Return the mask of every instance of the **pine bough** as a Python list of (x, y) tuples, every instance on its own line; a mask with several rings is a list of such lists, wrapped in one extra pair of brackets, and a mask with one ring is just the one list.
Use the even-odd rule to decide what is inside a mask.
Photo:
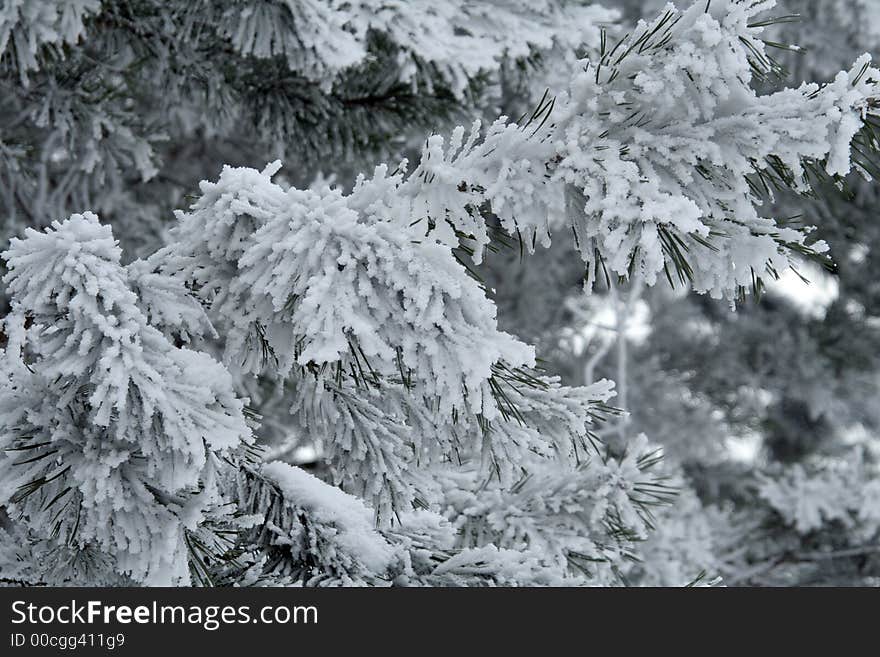
[[(827, 247), (809, 242), (809, 231), (761, 215), (761, 203), (779, 188), (809, 195), (818, 183), (839, 182), (873, 149), (880, 74), (865, 56), (831, 82), (758, 95), (754, 79), (774, 73), (755, 15), (774, 3), (727, 0), (668, 10), (613, 45), (602, 33), (599, 56), (578, 62), (567, 90), (524, 117), (428, 137), (415, 168), (379, 166), (346, 193), (330, 188), (302, 190), (272, 182), (280, 163), (259, 170), (226, 167), (187, 212), (179, 212), (166, 248), (124, 267), (111, 230), (88, 211), (14, 241), (4, 255), (12, 312), (5, 318), (0, 410), (0, 500), (8, 515), (0, 551), (0, 576), (6, 581), (61, 584), (367, 584), (428, 585), (615, 583), (624, 579), (653, 523), (652, 509), (673, 494), (658, 468), (659, 453), (640, 435), (621, 453), (605, 446), (592, 434), (614, 394), (610, 381), (573, 389), (537, 369), (534, 348), (497, 329), (494, 305), (470, 269), (504, 232), (528, 251), (555, 239), (574, 239), (586, 265), (586, 289), (599, 277), (667, 278), (719, 297), (735, 297), (784, 269), (795, 254), (818, 255)], [(282, 461), (263, 464), (252, 435), (257, 420), (240, 393), (242, 381), (255, 375), (282, 382), (288, 394), (293, 431), (325, 446), (335, 486)], [(235, 43), (260, 55), (261, 44), (242, 32)], [(781, 492), (765, 492), (779, 507)]]

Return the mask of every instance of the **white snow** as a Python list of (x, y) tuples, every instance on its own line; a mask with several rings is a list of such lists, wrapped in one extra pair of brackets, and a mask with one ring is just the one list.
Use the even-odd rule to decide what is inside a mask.
[(374, 514), (362, 501), (324, 482), (302, 469), (280, 461), (264, 464), (262, 471), (265, 476), (275, 482), (290, 502), (308, 511), (314, 520), (333, 526), (337, 531), (336, 542), (374, 572), (381, 573), (387, 568), (393, 555), (393, 549), (375, 529), (373, 522)]

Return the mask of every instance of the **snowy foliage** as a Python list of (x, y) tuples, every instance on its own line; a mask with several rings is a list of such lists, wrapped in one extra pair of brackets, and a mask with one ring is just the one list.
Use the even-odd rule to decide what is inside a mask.
[(749, 21), (768, 4), (712, 3), (708, 11), (698, 3), (683, 13), (670, 9), (652, 23), (639, 23), (633, 35), (603, 47), (597, 60), (582, 60), (559, 102), (546, 99), (520, 124), (501, 117), (482, 134), (480, 124), (455, 130), (447, 143), (439, 134), (427, 139), (417, 167), (407, 175), (405, 162), (390, 174), (385, 166), (377, 169), (372, 179), (360, 178), (348, 201), (352, 208), (404, 225), (420, 221), (439, 243), (457, 247), (463, 237), (478, 264), (490, 239), (481, 211), (487, 205), (505, 230), (533, 248), (537, 240), (546, 246), (553, 230), (572, 231), (587, 267), (589, 284), (602, 274), (643, 277), (651, 285), (663, 274), (716, 296), (733, 296), (786, 269), (793, 254), (824, 252), (823, 243), (808, 245), (808, 229), (792, 227), (758, 213), (777, 188), (808, 194), (817, 176), (840, 178), (854, 168), (849, 152), (864, 122), (876, 113), (878, 73), (865, 55), (825, 86), (810, 84), (761, 96), (751, 86), (753, 75), (767, 76), (775, 70), (759, 37), (762, 27), (749, 27)]
[[(627, 405), (626, 320), (643, 288), (663, 279), (728, 300), (777, 276), (798, 256), (818, 257), (828, 248), (805, 228), (775, 217), (773, 203), (785, 191), (805, 196), (867, 168), (863, 153), (872, 148), (880, 75), (865, 54), (826, 84), (758, 91), (780, 70), (762, 40), (769, 1), (723, 0), (667, 9), (626, 36), (596, 26), (616, 13), (574, 2), (386, 2), (250, 1), (192, 5), (148, 1), (138, 5), (138, 20), (158, 31), (154, 40), (109, 5), (51, 2), (38, 12), (21, 2), (5, 2), (0, 14), (0, 54), (22, 82), (1, 108), (17, 118), (0, 141), (5, 203), (13, 225), (21, 213), (39, 227), (73, 204), (110, 213), (116, 226), (146, 224), (163, 247), (125, 256), (109, 227), (87, 211), (13, 239), (7, 251), (0, 392), (0, 507), (0, 577), (12, 582), (202, 585), (540, 585), (685, 584), (739, 568), (718, 525), (734, 515), (706, 506), (661, 464), (661, 452), (611, 402)], [(426, 137), (413, 164), (377, 165), (348, 186), (331, 186), (301, 159), (284, 179), (278, 160), (261, 169), (226, 165), (165, 231), (149, 218), (184, 188), (160, 162), (162, 153), (181, 163), (193, 152), (210, 159), (253, 157), (241, 142), (258, 133), (280, 150), (306, 133), (317, 150), (352, 146), (343, 132), (351, 106), (395, 105), (399, 93), (446, 96), (461, 111), (483, 77), (501, 84), (509, 65), (552, 50), (568, 72), (564, 86), (516, 121), (506, 117)], [(480, 281), (480, 271), (499, 249), (518, 248), (522, 257), (558, 242), (587, 294), (604, 283), (616, 311), (619, 386), (595, 376), (592, 359), (574, 386), (543, 370), (535, 348), (499, 325), (497, 293)], [(769, 519), (807, 535), (838, 522), (868, 541), (876, 535), (878, 492), (871, 464), (859, 462), (848, 471), (792, 469), (754, 484)], [(302, 444), (318, 454), (315, 474), (279, 459)], [(268, 457), (255, 436), (261, 415), (282, 429)], [(256, 129), (224, 151), (242, 116)], [(363, 143), (408, 137), (380, 125)], [(561, 303), (566, 312), (588, 314), (602, 304)], [(160, 125), (195, 142), (164, 144)], [(723, 426), (715, 407), (697, 417), (708, 427)], [(363, 96), (358, 85), (377, 73), (385, 81)], [(842, 483), (856, 471), (864, 485), (854, 492)], [(72, 89), (62, 84), (73, 72), (82, 77)]]
[(219, 30), (241, 54), (264, 58), (285, 56), (291, 69), (299, 71), (307, 78), (329, 85), (340, 72), (362, 62), (369, 54), (368, 38), (378, 33), (390, 40), (400, 52), (400, 82), (411, 82), (427, 68), (434, 68), (455, 95), (461, 96), (476, 76), (497, 71), (504, 60), (526, 58), (536, 51), (546, 51), (558, 47), (572, 50), (586, 43), (595, 42), (599, 35), (598, 23), (612, 21), (617, 13), (600, 7), (555, 0), (496, 2), (481, 0), (454, 0), (449, 2), (368, 0), (319, 2), (314, 0), (277, 2), (258, 0), (223, 10), (218, 21)]
[(17, 67), (22, 77), (23, 82), (27, 83), (27, 71), (37, 69), (39, 64), (37, 57), (40, 48), (49, 45), (57, 49), (64, 44), (74, 44), (83, 36), (85, 29), (83, 22), (88, 15), (97, 12), (101, 6), (99, 0), (47, 0), (39, 2), (28, 0), (4, 0), (0, 9), (0, 56), (11, 61), (3, 63)]
[[(828, 176), (844, 176), (851, 170), (850, 147), (865, 119), (876, 113), (878, 73), (864, 56), (827, 86), (809, 85), (760, 96), (750, 85), (753, 75), (773, 72), (757, 27), (748, 27), (749, 20), (762, 6), (733, 2), (712, 4), (708, 12), (699, 2), (684, 13), (669, 9), (653, 23), (640, 23), (632, 36), (604, 46), (597, 61), (585, 60), (556, 106), (542, 104), (522, 127), (501, 118), (480, 141), (476, 125), (465, 143), (460, 128), (445, 147), (440, 137), (428, 139), (420, 164), (408, 180), (426, 188), (454, 228), (476, 238), (476, 262), (489, 239), (468, 210), (488, 203), (506, 230), (533, 245), (537, 239), (546, 245), (552, 229), (570, 226), (589, 270), (588, 283), (609, 271), (622, 276), (641, 276), (652, 285), (663, 272), (714, 296), (732, 295), (787, 267), (791, 253), (824, 251), (825, 244), (806, 245), (807, 231), (785, 226), (758, 212), (763, 197), (779, 187), (809, 193), (814, 169)], [(438, 239), (448, 241), (454, 236), (441, 225)], [(428, 216), (444, 216), (436, 210)]]
[(619, 573), (635, 555), (632, 543), (644, 540), (653, 526), (653, 508), (669, 502), (675, 491), (650, 472), (658, 459), (658, 452), (648, 446), (646, 437), (639, 436), (622, 459), (588, 460), (575, 469), (562, 470), (554, 462), (538, 462), (530, 464), (524, 477), (510, 488), (494, 485), (476, 486), (474, 474), (464, 469), (444, 475), (445, 505), (444, 514), (458, 531), (459, 543), (465, 547), (483, 547), (488, 544), (511, 550), (532, 551), (563, 577), (567, 570), (587, 584), (608, 585), (618, 581)]
[(264, 162), (283, 153), (313, 166), (297, 182), (307, 184), (318, 166), (339, 166), (342, 173), (371, 160), (374, 153), (398, 150), (413, 133), (448, 124), (452, 117), (496, 96), (500, 82), (534, 67), (548, 48), (571, 59), (575, 48), (598, 39), (598, 23), (615, 19), (615, 11), (559, 0), (535, 2), (368, 2), (255, 0), (231, 3), (224, 0), (142, 0), (124, 3), (89, 0), (3, 0), (0, 6), (0, 211), (4, 216), (4, 240), (27, 226), (41, 226), (87, 208), (113, 222), (129, 256), (149, 254), (159, 245), (169, 212), (200, 180), (215, 173), (221, 162)]
[(448, 246), (424, 237), (424, 228), (393, 220), (386, 209), (399, 198), (384, 177), (359, 182), (348, 197), (337, 190), (286, 190), (270, 181), (277, 164), (262, 171), (226, 168), (217, 184), (202, 183), (203, 194), (190, 213), (180, 213), (171, 244), (151, 259), (156, 268), (197, 291), (223, 339), (223, 362), (243, 375), (270, 372), (277, 377), (296, 379), (290, 408), (301, 431), (332, 437), (338, 479), (374, 500), (385, 516), (386, 503), (410, 503), (419, 493), (418, 473), (410, 473), (406, 462), (428, 463), (463, 453), (480, 453), (484, 466), (509, 484), (527, 453), (576, 455), (587, 450), (592, 411), (612, 396), (607, 381), (582, 389), (563, 388), (556, 380), (534, 372), (534, 349), (497, 329), (494, 306)]
[(374, 529), (374, 513), (359, 499), (343, 492), (296, 467), (277, 461), (265, 465), (257, 479), (244, 477), (239, 481), (240, 507), (263, 516), (258, 532), (251, 540), (263, 545), (268, 558), (262, 576), (269, 574), (275, 578), (305, 585), (352, 585), (377, 584), (388, 571), (394, 554), (392, 546)]
[(44, 233), (30, 230), (24, 240), (15, 240), (4, 255), (9, 272), (4, 279), (14, 299), (12, 313), (4, 320), (8, 341), (3, 357), (2, 431), (4, 455), (0, 461), (3, 503), (43, 539), (80, 547), (95, 546), (116, 557), (115, 569), (136, 581), (151, 584), (189, 583), (184, 534), (197, 531), (205, 513), (223, 501), (217, 486), (218, 457), (252, 439), (228, 373), (206, 354), (175, 347), (149, 323), (137, 304), (110, 229), (99, 224), (96, 216), (88, 213), (54, 225)]

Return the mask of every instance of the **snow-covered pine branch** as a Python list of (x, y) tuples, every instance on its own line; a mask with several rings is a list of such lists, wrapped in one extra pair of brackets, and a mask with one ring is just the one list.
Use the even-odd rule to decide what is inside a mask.
[(5, 318), (7, 344), (3, 354), (3, 375), (0, 399), (0, 498), (11, 514), (21, 520), (34, 539), (81, 549), (96, 549), (112, 556), (111, 569), (143, 584), (189, 584), (186, 533), (197, 534), (206, 514), (214, 514), (224, 502), (218, 484), (219, 458), (253, 440), (229, 373), (207, 354), (176, 347), (151, 325), (138, 306), (110, 229), (99, 224), (96, 216), (88, 212), (54, 224), (44, 232), (30, 230), (3, 254), (9, 271), (4, 280), (13, 299), (12, 313)]
[[(602, 272), (656, 282), (661, 273), (716, 296), (730, 296), (787, 266), (791, 254), (822, 251), (800, 230), (758, 213), (775, 186), (809, 194), (816, 173), (837, 180), (855, 168), (870, 138), (880, 76), (864, 57), (830, 83), (759, 95), (752, 82), (774, 69), (752, 16), (774, 2), (702, 1), (682, 12), (671, 8), (614, 45), (599, 34), (599, 55), (576, 63), (566, 90), (522, 118), (428, 137), (415, 168), (378, 166), (348, 191), (326, 187), (303, 189), (272, 182), (281, 164), (256, 169), (225, 167), (170, 232), (166, 248), (125, 268), (111, 232), (90, 212), (26, 235), (5, 253), (12, 312), (6, 317), (0, 398), (0, 501), (15, 517), (14, 535), (38, 543), (34, 555), (57, 549), (91, 555), (104, 576), (144, 584), (165, 583), (611, 583), (653, 524), (652, 507), (670, 495), (661, 474), (651, 473), (659, 454), (640, 438), (619, 451), (602, 444), (593, 432), (614, 392), (610, 381), (572, 388), (537, 369), (534, 348), (498, 328), (495, 306), (473, 271), (502, 229), (530, 251), (556, 234), (572, 234), (593, 282)], [(280, 58), (321, 82), (356, 64), (369, 34), (410, 23), (400, 40), (430, 32), (420, 3), (393, 3), (374, 18), (371, 3), (263, 3), (215, 24), (247, 61)], [(292, 432), (323, 446), (338, 488), (281, 462), (262, 466), (246, 453), (252, 438), (239, 388), (249, 375), (269, 378), (287, 390)], [(433, 50), (418, 58), (461, 94), (463, 80), (513, 46), (508, 43), (469, 59)], [(513, 3), (509, 21), (527, 20), (528, 3)], [(477, 27), (476, 3), (459, 3)], [(216, 530), (236, 532), (228, 551)], [(150, 169), (145, 147), (135, 140), (143, 169)], [(72, 569), (47, 579), (78, 582)], [(162, 8), (149, 4), (150, 21), (162, 20)], [(557, 39), (539, 33), (527, 48)], [(49, 155), (38, 187), (47, 191)], [(33, 569), (15, 568), (15, 577), (33, 578)], [(48, 135), (45, 154), (61, 135)]]
[(37, 2), (26, 0), (4, 0), (0, 13), (0, 58), (12, 60), (5, 63), (16, 68), (23, 82), (27, 82), (27, 73), (39, 68), (38, 56), (42, 48), (53, 48), (57, 53), (64, 44), (75, 44), (85, 33), (84, 19), (100, 10), (100, 0), (48, 0)]
[[(264, 465), (258, 470), (247, 467), (241, 469), (235, 477), (234, 498), (240, 511), (257, 519), (246, 535), (241, 547), (251, 561), (244, 576), (245, 582), (249, 576), (255, 583), (296, 584), (311, 586), (346, 585), (380, 585), (390, 583), (390, 572), (395, 558), (395, 547), (376, 530), (373, 511), (363, 501), (336, 488), (295, 466), (276, 461)], [(242, 574), (233, 568), (229, 574), (236, 584), (242, 580)]]
[(456, 546), (478, 549), (487, 545), (531, 554), (561, 581), (588, 583), (592, 585), (613, 585), (630, 565), (627, 561), (636, 561), (637, 544), (646, 539), (654, 528), (654, 511), (672, 501), (676, 491), (656, 469), (662, 454), (641, 434), (631, 441), (626, 454), (619, 459), (588, 458), (576, 468), (562, 468), (553, 460), (533, 459), (526, 465), (524, 476), (512, 486), (503, 486), (494, 481), (480, 486), (480, 473), (465, 467), (438, 473), (443, 483), (445, 507), (442, 511), (456, 531)]
[(552, 460), (532, 458), (523, 477), (512, 487), (502, 486), (497, 479), (487, 482), (478, 467), (448, 465), (432, 470), (441, 485), (442, 501), (435, 508), (401, 512), (393, 526), (376, 529), (373, 511), (356, 498), (287, 463), (272, 462), (259, 469), (244, 466), (237, 475), (234, 494), (240, 512), (257, 519), (238, 549), (248, 556), (244, 576), (234, 568), (221, 573), (218, 582), (231, 573), (249, 583), (332, 585), (461, 586), (524, 585), (615, 585), (635, 558), (635, 545), (653, 530), (654, 508), (667, 504), (674, 493), (652, 470), (659, 461), (658, 452), (640, 435), (623, 460), (588, 458), (577, 468), (566, 468)]
[[(464, 454), (479, 454), (484, 470), (511, 484), (526, 453), (578, 458), (589, 451), (592, 417), (613, 394), (607, 380), (586, 388), (564, 388), (554, 378), (535, 373), (534, 349), (498, 329), (493, 304), (450, 247), (425, 236), (421, 227), (384, 219), (380, 202), (394, 202), (393, 187), (361, 181), (350, 196), (335, 190), (286, 190), (270, 180), (279, 164), (262, 170), (225, 168), (218, 183), (202, 183), (202, 196), (172, 231), (171, 244), (151, 258), (145, 265), (185, 283), (202, 300), (222, 340), (224, 363), (234, 371), (293, 380), (290, 403), (296, 429), (326, 443), (340, 483), (372, 500), (384, 518), (391, 509), (431, 495), (412, 463), (426, 464)], [(371, 207), (375, 214), (357, 210)]]
[[(697, 290), (733, 294), (762, 273), (783, 268), (792, 250), (805, 250), (805, 234), (760, 217), (754, 180), (770, 168), (797, 191), (808, 191), (803, 163), (822, 160), (829, 175), (846, 174), (850, 142), (874, 108), (877, 72), (862, 62), (834, 83), (760, 96), (750, 88), (752, 68), (761, 65), (763, 46), (748, 21), (755, 11), (741, 2), (715, 3), (708, 13), (702, 3), (680, 14), (670, 10), (616, 47), (605, 46), (599, 63), (582, 62), (560, 103), (546, 100), (523, 122), (500, 119), (486, 131), (457, 129), (447, 144), (440, 136), (429, 137), (416, 169), (377, 167), (371, 178), (360, 177), (348, 195), (337, 189), (299, 190), (272, 183), (278, 163), (261, 170), (225, 168), (217, 183), (202, 183), (202, 196), (172, 232), (170, 245), (148, 261), (150, 268), (183, 282), (203, 301), (222, 339), (224, 362), (235, 371), (291, 379), (291, 410), (299, 431), (328, 446), (337, 483), (371, 500), (381, 518), (415, 500), (432, 504), (444, 496), (412, 468), (478, 456), (482, 472), (511, 487), (528, 453), (576, 459), (589, 443), (593, 408), (609, 399), (609, 386), (570, 390), (533, 373), (533, 349), (497, 329), (494, 307), (462, 261), (469, 254), (478, 263), (490, 241), (487, 212), (531, 247), (568, 223), (586, 258), (596, 258), (621, 275), (638, 274), (651, 282), (671, 268), (690, 279)], [(654, 111), (639, 118), (650, 99)]]
[(433, 70), (456, 96), (462, 96), (475, 77), (496, 72), (505, 60), (522, 59), (557, 48), (571, 53), (581, 45), (598, 41), (600, 24), (612, 22), (618, 18), (618, 12), (596, 5), (585, 5), (565, 0), (515, 0), (501, 3), (482, 0), (454, 0), (447, 2), (384, 0), (280, 1), (250, 0), (235, 7), (217, 7), (216, 29), (242, 54), (268, 59), (278, 56), (286, 58), (290, 68), (301, 72), (307, 78), (328, 86), (345, 70), (361, 63), (369, 56), (369, 40), (378, 34), (390, 41), (400, 53), (400, 82), (413, 83), (419, 78), (430, 78)]
[(521, 80), (547, 57), (574, 59), (575, 47), (598, 40), (599, 22), (614, 21), (617, 12), (568, 0), (502, 2), (479, 0), (436, 3), (317, 0), (141, 0), (121, 3), (92, 0), (5, 0), (0, 5), (0, 212), (4, 217), (2, 239), (88, 208), (112, 224), (129, 257), (147, 255), (157, 248), (171, 209), (197, 182), (225, 161), (264, 162), (282, 154), (312, 165), (297, 182), (306, 186), (318, 167), (354, 167), (400, 147), (404, 139), (495, 99), (502, 80)]
[(750, 27), (751, 18), (775, 4), (731, 0), (696, 4), (682, 12), (670, 7), (652, 23), (641, 22), (632, 34), (613, 45), (603, 43), (598, 61), (583, 60), (572, 77), (568, 91), (553, 101), (543, 100), (533, 114), (516, 123), (502, 117), (481, 136), (478, 122), (467, 134), (459, 127), (448, 141), (437, 135), (428, 139), (417, 167), (410, 175), (379, 170), (372, 181), (360, 181), (352, 197), (377, 184), (394, 189), (393, 199), (381, 212), (393, 221), (422, 219), (438, 241), (455, 246), (463, 235), (472, 238), (475, 262), (491, 239), (481, 213), (488, 208), (508, 233), (518, 235), (526, 245), (548, 244), (552, 232), (572, 232), (588, 269), (588, 284), (601, 275), (641, 276), (651, 285), (662, 275), (718, 297), (738, 295), (788, 267), (793, 255), (822, 253), (827, 246), (808, 242), (809, 229), (792, 227), (759, 212), (778, 188), (809, 194), (817, 177), (840, 179), (853, 169), (864, 172), (858, 161), (877, 149), (872, 134), (880, 105), (879, 74), (865, 54), (827, 85), (808, 84), (762, 96), (752, 86), (754, 75), (771, 73), (774, 66), (760, 37), (763, 27)]

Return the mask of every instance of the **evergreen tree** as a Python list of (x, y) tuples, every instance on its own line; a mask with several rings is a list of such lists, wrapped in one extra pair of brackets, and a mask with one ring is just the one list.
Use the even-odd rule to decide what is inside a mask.
[[(844, 584), (877, 582), (875, 502), (871, 492), (876, 480), (877, 383), (875, 297), (873, 280), (876, 192), (870, 178), (876, 174), (869, 149), (859, 148), (852, 155), (868, 175), (816, 186), (808, 196), (791, 194), (781, 186), (769, 185), (766, 203), (776, 215), (801, 223), (816, 223), (814, 237), (831, 244), (831, 259), (800, 263), (777, 284), (760, 285), (760, 301), (738, 304), (735, 312), (710, 300), (663, 289), (615, 288), (588, 301), (574, 295), (575, 270), (564, 273), (570, 289), (568, 302), (547, 301), (562, 312), (542, 328), (551, 359), (568, 381), (581, 383), (603, 375), (615, 377), (631, 414), (624, 420), (630, 432), (646, 431), (665, 448), (668, 465), (679, 464), (686, 474), (680, 485), (697, 490), (704, 506), (695, 504), (686, 490), (641, 551), (646, 563), (668, 562), (668, 546), (673, 545), (721, 575), (728, 584)], [(790, 80), (833, 79), (838, 68), (875, 46), (872, 3), (784, 2), (766, 22), (767, 40), (774, 45), (775, 73), (761, 81), (761, 89), (775, 89)], [(532, 321), (507, 312), (504, 297), (501, 316), (513, 320), (510, 331)], [(630, 16), (646, 3), (623, 3)], [(506, 276), (511, 269), (506, 264), (498, 275)], [(562, 253), (553, 262), (568, 262)], [(657, 582), (649, 571), (644, 581)], [(521, 267), (526, 280), (533, 273)], [(807, 304), (799, 296), (818, 300)]]
[[(626, 320), (654, 284), (680, 286), (734, 304), (806, 257), (825, 263), (828, 246), (803, 225), (769, 212), (774, 191), (809, 196), (871, 166), (880, 74), (860, 55), (827, 83), (765, 89), (780, 67), (763, 40), (773, 2), (701, 1), (682, 11), (670, 7), (627, 33), (597, 26), (615, 13), (574, 3), (203, 2), (141, 2), (4, 3), (0, 16), (5, 128), (2, 134), (9, 234), (33, 223), (8, 249), (0, 404), (0, 501), (6, 514), (0, 547), (0, 578), (23, 583), (485, 585), (684, 583), (727, 570), (734, 559), (714, 549), (713, 519), (637, 425), (640, 399), (629, 386)], [(847, 460), (850, 469), (823, 473), (825, 489), (842, 493), (804, 510), (800, 491), (819, 486), (797, 466), (756, 482), (764, 507), (807, 535), (825, 520), (858, 523), (867, 532), (879, 516), (870, 464)], [(590, 352), (581, 374), (566, 381), (542, 368), (533, 341), (543, 355), (558, 349), (561, 320), (576, 328), (585, 316), (601, 317), (604, 300), (593, 288), (608, 291), (618, 338)], [(520, 119), (500, 118), (411, 141), (412, 134), (466, 113), (481, 115), (536, 87), (524, 70), (537, 55), (569, 72), (562, 86), (546, 93)], [(523, 298), (504, 274), (516, 261), (563, 309), (555, 318), (505, 319), (505, 296)], [(351, 185), (334, 186), (317, 176), (316, 160), (351, 155), (336, 175), (408, 149), (411, 160), (359, 174)], [(197, 180), (230, 161), (166, 230), (161, 215)], [(593, 376), (602, 354), (616, 348), (618, 386)], [(243, 165), (274, 152), (294, 160), (293, 174), (281, 178), (279, 161), (258, 169)], [(314, 475), (282, 459), (305, 448), (321, 458)], [(109, 218), (133, 253), (125, 258), (110, 229), (86, 208)], [(854, 471), (867, 482), (844, 496), (841, 483)]]

